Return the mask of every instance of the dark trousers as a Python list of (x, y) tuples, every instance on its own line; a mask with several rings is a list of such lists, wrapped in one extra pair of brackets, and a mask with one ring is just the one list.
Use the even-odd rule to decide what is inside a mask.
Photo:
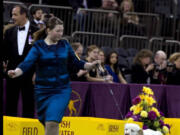
[(19, 77), (21, 78), (10, 79), (12, 78), (7, 78), (6, 95), (6, 115), (9, 116), (17, 116), (18, 109), (17, 111), (19, 97), (20, 91), (22, 95), (22, 108), (23, 106), (22, 115), (23, 117), (32, 118), (34, 117), (34, 108), (35, 110), (34, 103), (34, 90), (32, 82), (32, 78), (31, 77), (27, 79), (28, 78)]

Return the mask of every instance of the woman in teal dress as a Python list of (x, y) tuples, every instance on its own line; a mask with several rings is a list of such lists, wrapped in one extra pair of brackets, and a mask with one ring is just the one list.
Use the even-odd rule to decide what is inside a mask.
[(31, 67), (36, 66), (35, 92), (35, 97), (37, 105), (38, 117), (41, 123), (43, 123), (45, 127), (45, 135), (59, 135), (59, 124), (61, 121), (65, 110), (68, 104), (70, 99), (71, 89), (69, 80), (69, 76), (67, 68), (68, 61), (72, 63), (79, 68), (89, 70), (99, 63), (99, 60), (92, 63), (85, 63), (84, 61), (80, 61), (75, 55), (74, 52), (69, 44), (66, 40), (62, 40), (61, 38), (63, 34), (63, 22), (59, 19), (55, 17), (51, 17), (46, 27), (42, 32), (46, 32), (48, 34), (44, 40), (39, 40), (35, 42), (32, 48), (27, 56), (23, 62), (19, 64), (19, 66), (14, 70), (9, 70), (8, 75), (12, 78), (17, 77), (28, 71)]

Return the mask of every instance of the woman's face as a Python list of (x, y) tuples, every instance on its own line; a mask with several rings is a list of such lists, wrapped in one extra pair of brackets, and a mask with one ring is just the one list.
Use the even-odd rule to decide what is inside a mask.
[(175, 61), (174, 62), (174, 63), (177, 69), (180, 69), (180, 57)]
[(116, 53), (112, 53), (110, 57), (110, 63), (112, 64), (116, 64), (118, 59), (118, 55)]
[(95, 48), (97, 49), (93, 49), (90, 53), (89, 51), (88, 56), (91, 58), (89, 59), (96, 60), (98, 59), (99, 52), (99, 49)]
[(83, 52), (83, 47), (81, 46), (79, 46), (75, 52), (78, 56), (79, 57), (81, 57)]
[(98, 58), (101, 62), (102, 63), (106, 62), (105, 61), (105, 57), (103, 52), (101, 51), (100, 50), (98, 57)]
[(48, 35), (50, 36), (51, 40), (55, 41), (59, 41), (61, 38), (62, 37), (64, 28), (63, 25), (56, 25), (54, 29), (50, 30), (49, 29)]
[(130, 11), (131, 7), (130, 3), (128, 1), (124, 1), (124, 5), (123, 6), (124, 12), (126, 12)]
[(140, 58), (140, 60), (143, 66), (150, 64), (151, 60), (151, 58), (149, 57), (143, 57), (145, 58)]

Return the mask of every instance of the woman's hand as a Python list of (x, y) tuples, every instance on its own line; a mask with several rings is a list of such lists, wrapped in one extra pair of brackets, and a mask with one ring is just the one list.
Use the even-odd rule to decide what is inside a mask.
[(149, 64), (145, 70), (147, 71), (145, 72), (148, 72), (152, 70), (153, 68), (154, 70), (154, 64), (152, 63), (153, 64)]
[(105, 78), (105, 81), (109, 83), (113, 83), (113, 77), (111, 75), (107, 75)]
[(19, 68), (14, 69), (16, 70), (9, 70), (8, 72), (8, 76), (11, 78), (15, 78), (23, 74), (22, 70)]

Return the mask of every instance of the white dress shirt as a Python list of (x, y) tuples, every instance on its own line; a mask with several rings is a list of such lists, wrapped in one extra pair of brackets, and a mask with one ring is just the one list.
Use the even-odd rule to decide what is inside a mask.
[(19, 56), (20, 55), (24, 54), (23, 53), (23, 52), (25, 45), (27, 37), (30, 24), (30, 23), (28, 20), (27, 23), (25, 25), (25, 30), (18, 31), (20, 30), (18, 29), (17, 37), (18, 49)]
[(34, 18), (34, 22), (38, 25), (39, 24), (44, 24), (44, 22), (40, 20), (39, 21), (35, 19)]

